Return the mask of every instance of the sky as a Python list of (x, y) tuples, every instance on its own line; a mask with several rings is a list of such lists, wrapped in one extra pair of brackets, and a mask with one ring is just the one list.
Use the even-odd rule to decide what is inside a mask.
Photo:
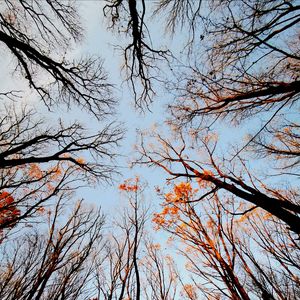
[[(159, 203), (163, 201), (156, 195), (155, 186), (164, 186), (167, 175), (164, 171), (158, 168), (137, 167), (131, 168), (131, 163), (135, 155), (134, 149), (137, 141), (137, 130), (151, 130), (157, 123), (163, 125), (166, 116), (165, 109), (167, 103), (173, 101), (173, 96), (167, 93), (163, 88), (159, 88), (153, 103), (150, 107), (151, 111), (141, 113), (135, 109), (133, 97), (127, 85), (123, 80), (120, 70), (123, 63), (122, 53), (113, 46), (125, 42), (120, 36), (107, 30), (107, 25), (103, 17), (102, 9), (104, 1), (77, 1), (80, 7), (80, 13), (83, 25), (86, 31), (83, 42), (72, 49), (68, 55), (75, 57), (90, 55), (104, 58), (104, 67), (108, 73), (109, 80), (114, 86), (114, 94), (119, 101), (116, 114), (110, 121), (120, 122), (126, 130), (124, 137), (116, 151), (120, 155), (116, 162), (121, 175), (117, 176), (112, 184), (100, 184), (96, 186), (84, 187), (77, 190), (76, 198), (83, 198), (90, 203), (100, 206), (109, 219), (115, 216), (115, 212), (121, 209), (125, 199), (117, 187), (126, 179), (138, 176), (147, 185), (144, 195), (146, 201), (150, 206), (152, 212), (160, 210)], [(0, 62), (2, 69), (0, 73), (0, 90), (13, 88), (25, 90), (24, 102), (39, 107), (39, 111), (45, 111), (49, 124), (59, 116), (66, 121), (77, 120), (86, 125), (92, 130), (97, 130), (101, 129), (102, 124), (88, 114), (77, 108), (73, 109), (70, 115), (66, 109), (55, 109), (50, 115), (44, 106), (40, 103), (39, 99), (32, 94), (27, 87), (27, 83), (21, 78), (15, 77), (11, 80), (13, 62), (4, 50), (0, 50)], [(244, 138), (246, 130), (241, 127), (228, 127), (231, 125), (225, 124), (218, 131), (220, 135), (220, 151), (228, 151), (228, 143), (237, 144)], [(186, 38), (186, 32), (179, 32), (171, 39), (162, 40), (174, 51), (179, 53), (181, 41)], [(154, 32), (162, 34), (160, 23), (156, 20), (150, 29)], [(251, 126), (254, 133), (259, 129), (260, 123), (245, 124), (247, 130)], [(153, 43), (162, 41), (155, 33)], [(253, 167), (260, 166), (260, 160), (250, 166)], [(167, 236), (159, 232), (163, 238)]]
[[(137, 176), (148, 183), (147, 194), (148, 201), (152, 203), (158, 203), (158, 199), (155, 199), (154, 187), (164, 182), (164, 175), (161, 170), (136, 167), (132, 169), (130, 165), (134, 155), (134, 149), (137, 137), (136, 135), (137, 129), (146, 129), (157, 123), (163, 122), (164, 110), (164, 106), (162, 102), (167, 102), (167, 95), (163, 94), (162, 90), (158, 91), (158, 95), (151, 107), (151, 112), (142, 113), (137, 111), (134, 106), (134, 101), (127, 85), (123, 80), (120, 70), (123, 63), (123, 57), (121, 52), (114, 47), (121, 41), (119, 36), (106, 29), (107, 24), (103, 17), (102, 9), (104, 2), (96, 1), (80, 1), (80, 12), (83, 24), (86, 29), (86, 34), (83, 42), (75, 51), (76, 55), (83, 55), (87, 53), (92, 55), (101, 56), (104, 60), (104, 66), (108, 73), (109, 81), (114, 84), (114, 92), (119, 101), (117, 111), (116, 120), (124, 125), (126, 132), (123, 140), (120, 144), (120, 148), (115, 150), (122, 155), (117, 160), (122, 175), (117, 177), (113, 185), (100, 185), (95, 188), (85, 188), (77, 192), (78, 196), (82, 196), (93, 202), (100, 204), (105, 213), (111, 213), (122, 199), (117, 186), (124, 181), (123, 180)], [(93, 123), (95, 127), (100, 126), (96, 119)], [(88, 115), (84, 118), (90, 118)], [(159, 95), (161, 96), (158, 102)], [(87, 122), (87, 119), (82, 120)]]
[[(83, 41), (68, 52), (68, 58), (78, 58), (82, 56), (91, 55), (104, 59), (104, 67), (108, 74), (108, 81), (114, 85), (113, 91), (119, 102), (115, 116), (102, 123), (91, 117), (88, 113), (77, 108), (72, 108), (71, 113), (61, 105), (49, 112), (36, 94), (29, 89), (27, 80), (14, 71), (15, 61), (10, 54), (4, 47), (0, 47), (0, 63), (1, 67), (0, 78), (0, 92), (13, 89), (22, 91), (22, 97), (13, 104), (19, 109), (26, 105), (35, 107), (42, 117), (50, 126), (54, 126), (59, 116), (64, 122), (71, 123), (76, 120), (88, 127), (93, 131), (100, 130), (107, 122), (114, 121), (121, 123), (126, 130), (124, 137), (119, 147), (114, 150), (120, 155), (116, 161), (120, 175), (110, 184), (101, 183), (95, 186), (82, 187), (76, 191), (75, 200), (84, 198), (86, 202), (101, 208), (105, 215), (109, 218), (113, 217), (116, 209), (123, 205), (124, 197), (118, 189), (119, 184), (129, 178), (140, 177), (141, 181), (148, 184), (144, 196), (152, 211), (158, 211), (161, 200), (156, 196), (155, 187), (164, 184), (165, 174), (159, 169), (140, 167), (131, 168), (131, 162), (135, 155), (134, 150), (137, 139), (137, 129), (141, 130), (150, 128), (155, 124), (164, 122), (164, 106), (171, 98), (161, 89), (156, 91), (157, 97), (151, 106), (151, 110), (144, 113), (138, 112), (134, 106), (134, 99), (122, 77), (120, 70), (123, 63), (123, 54), (114, 47), (120, 43), (120, 37), (107, 30), (107, 24), (103, 17), (102, 9), (104, 1), (84, 1), (77, 1), (77, 3), (85, 32)], [(153, 30), (157, 31), (154, 25)]]
[[(140, 167), (130, 168), (132, 160), (135, 155), (134, 148), (136, 142), (138, 129), (142, 130), (151, 128), (156, 124), (163, 124), (166, 113), (165, 108), (167, 103), (173, 100), (173, 96), (169, 94), (161, 88), (156, 90), (157, 95), (150, 107), (151, 111), (140, 112), (135, 109), (133, 97), (127, 85), (123, 80), (120, 70), (123, 63), (123, 53), (115, 47), (123, 43), (122, 37), (108, 30), (106, 20), (103, 19), (102, 9), (104, 5), (104, 1), (85, 1), (77, 1), (85, 32), (83, 41), (68, 53), (69, 57), (79, 57), (87, 55), (93, 55), (104, 59), (104, 67), (108, 73), (109, 80), (114, 86), (114, 94), (119, 101), (115, 118), (116, 121), (122, 123), (126, 131), (124, 138), (116, 152), (122, 154), (117, 160), (117, 164), (122, 175), (117, 177), (112, 185), (105, 184), (94, 187), (89, 187), (81, 188), (77, 193), (77, 198), (85, 198), (86, 200), (101, 206), (105, 213), (110, 214), (121, 199), (118, 186), (123, 180), (137, 176), (148, 183), (147, 193), (148, 201), (157, 206), (161, 199), (157, 199), (156, 193), (154, 191), (156, 186), (164, 184), (166, 175), (162, 170), (152, 168)], [(31, 93), (27, 86), (27, 82), (21, 77), (16, 77), (15, 73), (12, 81), (11, 79), (11, 73), (13, 69), (13, 62), (9, 58), (8, 53), (2, 50), (0, 61), (3, 69), (0, 73), (0, 90), (12, 88), (25, 91), (24, 104), (28, 103), (39, 107), (39, 111), (44, 111), (49, 123), (51, 123), (51, 117), (54, 121), (59, 116), (66, 121), (70, 121), (75, 119), (94, 130), (101, 129), (101, 123), (94, 119), (87, 113), (74, 108), (71, 114), (60, 106), (50, 114), (36, 96)], [(150, 30), (154, 33), (152, 36), (154, 44), (163, 41), (170, 49), (176, 53), (180, 52), (180, 46), (183, 40), (187, 38), (185, 31), (177, 32), (171, 39), (162, 33), (160, 21), (156, 19), (151, 24)], [(224, 129), (223, 139), (230, 141), (241, 138), (242, 132), (240, 129), (231, 128), (231, 134), (227, 134), (225, 126)]]

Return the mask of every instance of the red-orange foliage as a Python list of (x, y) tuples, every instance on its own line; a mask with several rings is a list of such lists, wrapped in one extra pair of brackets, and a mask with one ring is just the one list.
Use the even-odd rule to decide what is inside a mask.
[(129, 192), (137, 192), (139, 188), (138, 184), (139, 180), (138, 176), (137, 178), (125, 180), (124, 183), (119, 185), (119, 190)]
[[(15, 221), (20, 215), (20, 211), (15, 204), (14, 198), (7, 192), (4, 191), (0, 193), (0, 226), (1, 226), (8, 223), (10, 224), (6, 227), (13, 227), (15, 224), (14, 220)], [(3, 231), (4, 230), (0, 229), (0, 241), (1, 243), (1, 238)]]
[(170, 226), (178, 221), (180, 218), (179, 214), (183, 211), (185, 206), (191, 201), (193, 201), (193, 196), (197, 193), (198, 189), (194, 189), (189, 182), (182, 182), (175, 185), (172, 192), (166, 193), (164, 196), (164, 203), (162, 204), (163, 208), (160, 213), (154, 213), (154, 216), (152, 220), (156, 225), (157, 230), (158, 229), (163, 226), (166, 227)]

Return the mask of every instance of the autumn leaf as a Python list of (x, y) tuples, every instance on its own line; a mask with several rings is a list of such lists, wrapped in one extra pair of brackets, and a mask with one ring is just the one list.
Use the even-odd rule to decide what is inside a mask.
[(131, 179), (125, 180), (124, 183), (120, 184), (118, 188), (119, 190), (129, 192), (137, 192), (139, 188), (138, 181), (139, 183), (139, 178), (137, 177), (133, 179)]
[[(0, 193), (0, 226), (4, 225), (4, 227), (12, 228), (16, 223), (17, 218), (19, 217), (21, 212), (20, 211), (17, 207), (14, 202), (14, 199), (9, 192), (4, 191)], [(0, 244), (2, 241), (3, 229), (1, 229), (0, 232)]]

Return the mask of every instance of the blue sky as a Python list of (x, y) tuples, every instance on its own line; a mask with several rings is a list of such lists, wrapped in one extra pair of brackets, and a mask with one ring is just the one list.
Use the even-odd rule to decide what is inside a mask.
[[(81, 196), (93, 202), (100, 204), (104, 211), (108, 213), (114, 210), (115, 205), (120, 201), (120, 194), (118, 190), (118, 185), (125, 179), (138, 176), (147, 181), (149, 185), (147, 192), (148, 201), (159, 203), (155, 198), (154, 187), (164, 182), (164, 175), (161, 170), (156, 170), (136, 167), (130, 169), (130, 164), (134, 154), (134, 146), (136, 142), (136, 129), (148, 129), (155, 123), (162, 123), (164, 114), (164, 104), (170, 99), (159, 89), (158, 95), (151, 107), (151, 112), (141, 113), (135, 110), (133, 97), (128, 88), (127, 83), (123, 82), (120, 71), (123, 61), (122, 53), (113, 46), (119, 44), (121, 37), (114, 34), (106, 29), (107, 23), (103, 18), (102, 9), (104, 2), (94, 1), (81, 1), (80, 4), (83, 24), (86, 29), (86, 33), (85, 38), (81, 45), (75, 51), (76, 55), (82, 55), (89, 54), (99, 56), (104, 59), (104, 66), (108, 73), (109, 79), (114, 85), (114, 92), (119, 101), (116, 118), (117, 121), (123, 123), (126, 130), (125, 136), (119, 149), (115, 149), (122, 155), (117, 161), (123, 176), (117, 177), (114, 185), (100, 185), (95, 188), (84, 188), (78, 192), (78, 196)], [(86, 115), (82, 121), (91, 124), (90, 116)], [(100, 125), (95, 119), (92, 123), (95, 128)]]
[[(123, 63), (122, 51), (116, 50), (115, 45), (126, 44), (126, 41), (116, 34), (107, 30), (107, 26), (102, 14), (103, 1), (85, 1), (77, 1), (80, 7), (80, 13), (86, 32), (84, 40), (71, 51), (70, 56), (77, 57), (88, 55), (98, 56), (104, 59), (104, 66), (108, 74), (110, 83), (114, 84), (114, 94), (119, 101), (116, 116), (107, 121), (121, 122), (126, 130), (125, 136), (119, 147), (114, 150), (120, 155), (116, 162), (122, 175), (116, 177), (112, 185), (107, 184), (81, 188), (77, 192), (76, 197), (85, 199), (89, 202), (102, 207), (104, 213), (108, 215), (109, 219), (113, 217), (118, 206), (119, 210), (126, 201), (118, 189), (118, 185), (126, 179), (138, 176), (148, 184), (145, 193), (146, 202), (150, 204), (152, 211), (160, 211), (159, 204), (162, 200), (155, 193), (155, 186), (164, 186), (166, 175), (164, 171), (158, 168), (137, 167), (131, 168), (130, 164), (135, 155), (134, 148), (137, 138), (136, 130), (150, 130), (156, 123), (163, 124), (166, 115), (165, 108), (166, 104), (173, 100), (173, 96), (161, 88), (156, 89), (157, 94), (152, 105), (150, 106), (151, 112), (140, 113), (135, 109), (133, 96), (119, 71)], [(48, 119), (49, 124), (54, 123), (58, 116), (67, 122), (75, 119), (84, 124), (93, 131), (100, 130), (103, 124), (94, 119), (87, 113), (75, 108), (70, 113), (65, 109), (60, 108), (50, 113), (29, 90), (25, 81), (21, 78), (16, 77), (12, 81), (10, 71), (13, 65), (5, 51), (1, 55), (0, 61), (2, 68), (0, 75), (0, 90), (13, 88), (25, 90), (25, 96), (22, 102), (37, 106), (40, 111), (44, 112)], [(242, 141), (250, 127), (255, 134), (260, 126), (259, 120), (254, 118), (243, 126), (245, 127), (231, 125), (224, 123), (217, 129), (220, 135), (219, 150), (225, 154), (228, 149), (228, 143), (241, 147), (247, 140)], [(161, 35), (154, 34), (154, 43), (164, 41), (174, 52), (179, 52), (182, 40), (186, 39), (186, 32), (178, 32), (173, 39), (165, 37), (165, 41), (160, 37), (164, 35), (158, 20), (151, 26), (150, 30)], [(261, 162), (257, 160), (251, 160), (251, 168), (261, 167)], [(193, 158), (198, 158), (199, 150), (195, 149)], [(167, 236), (159, 231), (158, 235)]]
[[(122, 44), (122, 37), (107, 30), (107, 24), (103, 17), (102, 9), (105, 1), (77, 1), (82, 19), (83, 26), (86, 30), (84, 40), (71, 51), (70, 56), (77, 57), (88, 55), (93, 55), (98, 56), (104, 59), (104, 66), (109, 75), (109, 82), (114, 83), (114, 94), (119, 100), (119, 105), (117, 109), (116, 121), (122, 123), (126, 130), (125, 137), (120, 146), (116, 151), (122, 155), (117, 161), (123, 176), (117, 177), (114, 185), (99, 185), (96, 187), (90, 187), (84, 188), (78, 191), (78, 197), (83, 197), (90, 201), (102, 206), (105, 212), (109, 213), (119, 200), (119, 192), (117, 187), (124, 179), (139, 176), (149, 183), (148, 194), (151, 202), (155, 204), (159, 202), (154, 192), (154, 187), (158, 185), (163, 185), (166, 175), (162, 170), (135, 167), (130, 169), (130, 164), (134, 154), (134, 146), (136, 142), (136, 129), (142, 129), (140, 130), (151, 128), (154, 124), (163, 122), (165, 117), (165, 104), (173, 100), (171, 95), (167, 94), (162, 88), (156, 90), (157, 94), (150, 108), (152, 112), (141, 113), (135, 110), (133, 97), (126, 83), (124, 83), (120, 73), (120, 69), (123, 63), (123, 58), (122, 53), (113, 46)], [(75, 119), (85, 124), (93, 130), (101, 129), (101, 124), (96, 120), (92, 119), (90, 115), (77, 109), (73, 109), (70, 115), (66, 109), (59, 108), (50, 115), (44, 106), (39, 101), (39, 99), (30, 92), (24, 79), (16, 77), (11, 81), (11, 75), (8, 70), (12, 70), (13, 62), (9, 60), (6, 52), (0, 53), (2, 58), (1, 64), (3, 69), (0, 75), (0, 87), (20, 89), (25, 90), (25, 95), (23, 102), (38, 106), (39, 111), (44, 111), (49, 123), (54, 120), (59, 116), (65, 120), (70, 120)], [(164, 41), (171, 50), (179, 53), (182, 40), (187, 39), (186, 32), (179, 32), (172, 38), (168, 38), (163, 35), (162, 27), (157, 19), (151, 25), (150, 30), (155, 33), (153, 43)], [(240, 140), (243, 135), (243, 131), (240, 127), (236, 128), (231, 126), (229, 135), (226, 126), (219, 131), (223, 133), (221, 137), (226, 142), (232, 142)], [(223, 144), (222, 149), (226, 151), (226, 144)]]

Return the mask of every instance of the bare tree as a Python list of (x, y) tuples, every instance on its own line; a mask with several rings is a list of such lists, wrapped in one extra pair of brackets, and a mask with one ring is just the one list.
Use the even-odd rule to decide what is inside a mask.
[(111, 181), (112, 173), (117, 174), (113, 161), (114, 156), (113, 147), (117, 145), (122, 136), (122, 131), (113, 124), (109, 124), (99, 132), (90, 135), (86, 135), (84, 127), (78, 123), (65, 126), (61, 120), (56, 127), (47, 127), (43, 120), (37, 120), (35, 111), (24, 108), (19, 114), (14, 108), (7, 108), (5, 115), (0, 120), (1, 127), (0, 138), (0, 190), (9, 194), (15, 202), (1, 205), (0, 217), (3, 211), (8, 210), (13, 206), (18, 206), (18, 214), (13, 218), (2, 219), (0, 227), (4, 228), (9, 227), (19, 221), (35, 215), (44, 204), (52, 197), (62, 192), (70, 191), (77, 186), (86, 183), (93, 184), (99, 181)]
[[(152, 152), (142, 140), (140, 151), (142, 156), (139, 163), (152, 165), (160, 167), (173, 177), (173, 179), (180, 177), (198, 181), (207, 182), (208, 184), (204, 189), (201, 199), (208, 197), (212, 194), (219, 193), (221, 198), (225, 194), (225, 199), (228, 194), (246, 201), (250, 203), (255, 207), (260, 207), (278, 218), (288, 225), (291, 230), (298, 234), (300, 233), (299, 218), (300, 207), (292, 194), (286, 194), (278, 192), (277, 190), (262, 184), (258, 179), (250, 174), (245, 164), (241, 160), (241, 167), (239, 171), (235, 171), (234, 168), (226, 170), (223, 162), (218, 162), (215, 158), (214, 152), (218, 143), (211, 138), (204, 138), (201, 143), (202, 148), (206, 157), (201, 161), (197, 161), (190, 159), (188, 153), (194, 155), (189, 150), (184, 139), (181, 140), (181, 144), (172, 145), (171, 141), (156, 134), (157, 146)], [(263, 191), (258, 187), (259, 183), (263, 187)]]
[(8, 49), (15, 62), (15, 71), (19, 72), (28, 82), (30, 88), (36, 91), (49, 109), (53, 104), (64, 103), (70, 108), (74, 103), (90, 112), (99, 118), (112, 111), (115, 102), (111, 95), (111, 84), (107, 83), (101, 60), (96, 58), (91, 58), (75, 60), (70, 60), (64, 52), (69, 48), (72, 42), (77, 42), (81, 39), (83, 31), (80, 25), (78, 12), (74, 1), (48, 1), (44, 2), (23, 0), (18, 2), (6, 0), (1, 2), (0, 27), (0, 44), (3, 49)]
[(106, 248), (107, 254), (104, 260), (100, 259), (99, 266), (95, 276), (99, 299), (123, 299), (127, 297), (129, 299), (142, 299), (142, 293), (141, 272), (139, 264), (141, 256), (141, 250), (144, 236), (145, 224), (148, 217), (147, 210), (142, 203), (141, 197), (143, 190), (143, 185), (139, 182), (138, 178), (132, 180), (128, 180), (124, 183), (120, 185), (120, 190), (124, 191), (128, 200), (128, 207), (125, 208), (123, 213), (116, 216), (114, 222), (113, 227), (114, 233), (108, 237), (110, 240)]
[(290, 107), (297, 100), (299, 92), (298, 70), (299, 60), (299, 48), (296, 42), (296, 32), (299, 21), (299, 6), (296, 1), (275, 1), (271, 3), (267, 1), (254, 1), (250, 3), (246, 1), (214, 1), (208, 4), (209, 12), (202, 23), (203, 39), (202, 44), (205, 51), (199, 52), (195, 49), (196, 57), (203, 56), (190, 69), (190, 75), (186, 76), (185, 87), (180, 86), (180, 93), (188, 95), (185, 99), (181, 97), (177, 104), (172, 105), (174, 114), (188, 121), (194, 119), (199, 122), (200, 117), (209, 116), (217, 117), (226, 116), (236, 120), (251, 116), (264, 111), (269, 111), (271, 115), (285, 107)]
[[(208, 299), (220, 299), (220, 297), (231, 299), (269, 299), (295, 299), (300, 291), (297, 287), (299, 280), (299, 257), (297, 253), (299, 245), (284, 227), (274, 223), (270, 214), (266, 214), (260, 209), (250, 210), (241, 203), (229, 198), (221, 202), (217, 194), (213, 194), (208, 198), (199, 200), (199, 190), (195, 188), (188, 182), (182, 182), (174, 185), (173, 191), (165, 193), (162, 211), (155, 214), (153, 220), (159, 228), (163, 228), (172, 234), (173, 238), (177, 236), (183, 245), (179, 245), (181, 255), (187, 260), (186, 268), (192, 274), (195, 288), (203, 294)], [(245, 211), (240, 213), (242, 206)]]
[[(206, 7), (203, 5), (202, 0), (198, 1), (190, 0), (182, 0), (184, 1), (176, 0), (161, 0), (156, 3), (156, 6), (153, 13), (159, 17), (163, 16), (161, 15), (167, 16), (166, 20), (162, 26), (165, 26), (165, 30), (175, 36), (176, 31), (179, 29), (186, 31), (186, 36), (189, 36), (189, 38), (186, 45), (182, 45), (183, 47), (190, 46), (194, 43), (199, 41), (196, 35), (199, 30), (199, 25), (201, 25), (203, 20), (202, 12)], [(203, 40), (204, 36), (200, 34), (200, 40)], [(192, 51), (192, 47), (188, 47), (191, 49)]]
[(178, 295), (178, 278), (180, 277), (173, 258), (169, 255), (164, 254), (159, 243), (155, 243), (153, 240), (149, 239), (145, 241), (146, 251), (146, 255), (142, 263), (144, 276), (146, 277), (144, 284), (144, 292), (147, 298), (147, 299), (160, 300), (168, 300), (175, 299)]
[(46, 221), (47, 226), (39, 230), (35, 228), (29, 228), (23, 236), (15, 236), (15, 240), (4, 242), (1, 248), (1, 270), (0, 291), (1, 299), (85, 299), (92, 294), (90, 282), (95, 264), (95, 258), (101, 251), (103, 244), (102, 229), (104, 221), (102, 214), (97, 210), (84, 208), (81, 200), (77, 203), (67, 219), (63, 216), (66, 209), (65, 199), (62, 197), (57, 200), (56, 206), (46, 211), (43, 217)]
[(109, 18), (109, 28), (116, 30), (123, 34), (123, 33), (131, 39), (130, 43), (123, 48), (125, 69), (126, 73), (126, 80), (129, 82), (133, 92), (136, 107), (143, 110), (150, 107), (149, 106), (155, 94), (154, 83), (158, 78), (159, 74), (159, 69), (158, 62), (170, 59), (170, 52), (166, 50), (155, 49), (152, 45), (151, 38), (146, 23), (147, 14), (146, 11), (149, 3), (144, 0), (140, 1), (132, 0), (109, 0), (103, 9), (104, 15), (105, 17)]
[[(98, 131), (88, 132), (84, 125), (78, 122), (67, 124), (59, 119), (55, 125), (47, 124), (44, 112), (41, 118), (38, 111), (29, 107), (18, 109), (12, 103), (23, 96), (21, 91), (3, 91), (0, 96), (4, 103), (1, 107), (2, 116), (0, 120), (0, 191), (9, 196), (1, 202), (1, 228), (10, 228), (12, 224), (36, 215), (46, 202), (61, 192), (70, 191), (78, 185), (100, 181), (110, 181), (117, 172), (113, 159), (115, 155), (114, 148), (122, 138), (123, 132), (113, 120), (101, 126)], [(74, 62), (68, 58), (68, 50), (84, 37), (75, 1), (44, 1), (15, 1), (5, 0), (0, 3), (0, 46), (13, 60), (15, 64), (12, 74), (12, 78), (20, 74), (28, 81), (30, 89), (51, 109), (56, 104), (65, 104), (70, 110), (74, 104), (86, 110), (99, 119), (111, 115), (113, 106), (116, 101), (112, 98), (111, 85), (107, 83), (101, 60), (94, 58), (80, 59)], [(17, 213), (12, 217), (6, 215), (15, 208)], [(6, 199), (14, 199), (9, 204)]]

